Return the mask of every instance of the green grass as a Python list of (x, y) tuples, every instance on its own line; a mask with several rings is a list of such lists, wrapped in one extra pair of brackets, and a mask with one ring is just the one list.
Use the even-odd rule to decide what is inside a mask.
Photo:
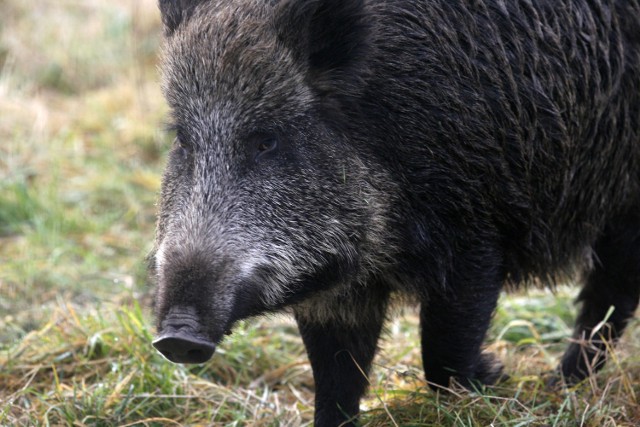
[[(290, 414), (293, 420), (310, 407), (303, 408), (290, 401), (277, 400), (278, 383), (285, 380), (289, 386), (302, 383), (304, 370), (292, 365), (285, 375), (278, 374), (292, 357), (301, 357), (303, 350), (298, 340), (291, 339), (290, 324), (271, 323), (269, 328), (281, 332), (284, 338), (275, 341), (269, 340), (254, 327), (240, 326), (220, 356), (226, 363), (205, 366), (187, 367), (168, 363), (148, 347), (152, 336), (145, 315), (134, 301), (123, 301), (118, 309), (114, 304), (100, 305), (81, 314), (73, 306), (60, 304), (47, 324), (25, 336), (18, 345), (9, 348), (0, 379), (4, 386), (4, 405), (0, 407), (0, 425), (35, 421), (55, 425), (63, 424), (120, 425), (134, 422), (143, 423), (191, 424), (195, 422), (252, 423), (263, 419), (269, 425), (275, 417)], [(282, 406), (282, 412), (275, 413), (279, 401)]]
[[(149, 346), (153, 331), (149, 310), (150, 292), (145, 273), (145, 258), (153, 241), (156, 197), (168, 139), (160, 130), (167, 110), (160, 94), (155, 62), (161, 30), (154, 0), (66, 0), (31, 3), (14, 0), (0, 0), (0, 263), (0, 425), (150, 425), (179, 425), (296, 426), (310, 424), (313, 416), (313, 381), (303, 347), (291, 319), (282, 316), (245, 323), (223, 342), (211, 363), (190, 368), (168, 363)], [(570, 334), (574, 312), (571, 293), (562, 287), (556, 295), (538, 291), (529, 296), (503, 296), (491, 330), (487, 347), (504, 361), (511, 380), (481, 392), (470, 393), (455, 389), (450, 394), (435, 393), (426, 386), (420, 366), (417, 316), (411, 307), (390, 323), (370, 377), (371, 389), (363, 403), (362, 425), (445, 426), (631, 426), (640, 424), (639, 383), (640, 328), (634, 323), (604, 371), (576, 389), (556, 391), (544, 386), (549, 372), (555, 367)]]

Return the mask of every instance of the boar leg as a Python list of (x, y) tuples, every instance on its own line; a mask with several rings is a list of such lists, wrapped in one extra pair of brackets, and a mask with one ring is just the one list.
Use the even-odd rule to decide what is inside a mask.
[(479, 274), (476, 280), (482, 285), (464, 284), (458, 283), (442, 293), (434, 291), (429, 293), (428, 300), (422, 303), (420, 312), (423, 363), (427, 379), (432, 386), (449, 387), (449, 380), (453, 377), (462, 385), (468, 388), (481, 384), (493, 384), (500, 378), (502, 365), (495, 363), (492, 354), (481, 354), (481, 347), (493, 313), (496, 306), (501, 286), (500, 280), (492, 279), (483, 281)]
[[(612, 347), (620, 336), (637, 308), (640, 294), (640, 218), (636, 213), (618, 220), (595, 244), (594, 268), (589, 273), (584, 287), (579, 295), (578, 300), (582, 305), (576, 322), (573, 340), (561, 361), (560, 370), (566, 382), (570, 384), (575, 384), (602, 367), (606, 359), (607, 349)], [(607, 314), (612, 306), (613, 310), (607, 319)]]
[(388, 295), (378, 294), (318, 302), (322, 304), (329, 304), (328, 310), (334, 314), (328, 318), (322, 318), (323, 310), (296, 310), (296, 318), (312, 367), (316, 390), (315, 397), (315, 425), (319, 427), (346, 425), (354, 425), (359, 409), (359, 402), (368, 385), (367, 375), (377, 347), (377, 343), (385, 317)]

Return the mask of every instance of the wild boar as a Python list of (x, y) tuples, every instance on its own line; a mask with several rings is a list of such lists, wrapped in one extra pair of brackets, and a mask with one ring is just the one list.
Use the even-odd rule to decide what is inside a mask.
[(225, 334), (241, 319), (282, 310), (293, 311), (309, 356), (316, 384), (316, 426), (333, 426), (355, 417), (367, 383), (362, 373), (369, 370), (392, 296), (405, 295), (420, 303), (421, 337), (424, 369), (429, 383), (446, 387), (452, 377), (465, 386), (493, 383), (500, 375), (500, 365), (480, 349), (503, 285), (555, 283), (579, 276), (584, 279), (574, 336), (587, 338), (612, 306), (614, 310), (590, 347), (571, 343), (558, 369), (567, 381), (576, 382), (602, 365), (606, 345), (615, 342), (636, 310), (640, 293), (640, 3), (636, 0), (431, 0), (159, 0), (166, 38), (162, 58), (163, 87), (176, 136), (163, 179), (152, 273), (156, 281), (155, 310), (158, 333), (154, 346), (172, 362), (200, 363), (209, 359)]

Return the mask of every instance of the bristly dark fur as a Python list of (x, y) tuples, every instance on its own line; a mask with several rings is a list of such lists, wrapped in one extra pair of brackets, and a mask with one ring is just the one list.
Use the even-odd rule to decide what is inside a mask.
[(161, 11), (162, 19), (165, 29), (165, 35), (170, 36), (178, 27), (182, 22), (189, 19), (197, 5), (208, 0), (159, 0), (159, 7)]
[(163, 179), (153, 272), (157, 281), (156, 310), (159, 337), (154, 344), (171, 360), (190, 362), (206, 358), (238, 319), (291, 307), (296, 316), (316, 379), (316, 426), (334, 426), (356, 414), (367, 383), (360, 370), (368, 371), (392, 295), (407, 295), (420, 302), (423, 361), (428, 381), (445, 386), (453, 376), (464, 385), (495, 382), (501, 374), (492, 357), (480, 351), (499, 293), (505, 284), (553, 283), (578, 276), (585, 279), (575, 337), (587, 336), (614, 306), (606, 331), (587, 349), (572, 343), (561, 364), (560, 373), (570, 383), (586, 377), (590, 364), (599, 369), (607, 346), (617, 340), (637, 307), (640, 290), (640, 0), (476, 0), (342, 0), (160, 0), (166, 39), (162, 62), (163, 86), (175, 128), (180, 130)]

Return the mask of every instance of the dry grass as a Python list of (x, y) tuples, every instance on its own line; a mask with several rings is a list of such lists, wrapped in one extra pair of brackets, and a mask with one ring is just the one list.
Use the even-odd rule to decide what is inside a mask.
[[(0, 0), (0, 261), (0, 425), (231, 425), (296, 426), (312, 423), (313, 383), (302, 345), (290, 318), (271, 318), (240, 326), (206, 366), (187, 367), (168, 364), (151, 349), (144, 262), (153, 236), (156, 194), (168, 140), (160, 131), (165, 112), (154, 65), (161, 27), (154, 0), (45, 0), (34, 3), (15, 0)], [(512, 380), (481, 393), (452, 392), (440, 395), (429, 390), (422, 378), (416, 316), (411, 309), (390, 324), (371, 378), (371, 391), (363, 404), (365, 425), (546, 426), (640, 426), (638, 355), (640, 348), (640, 328), (633, 327), (603, 373), (575, 390), (553, 391), (544, 386), (546, 372), (552, 370), (569, 335), (572, 313), (569, 295), (562, 291), (557, 298), (538, 292), (532, 298), (504, 297), (490, 336), (490, 349), (505, 361)]]

